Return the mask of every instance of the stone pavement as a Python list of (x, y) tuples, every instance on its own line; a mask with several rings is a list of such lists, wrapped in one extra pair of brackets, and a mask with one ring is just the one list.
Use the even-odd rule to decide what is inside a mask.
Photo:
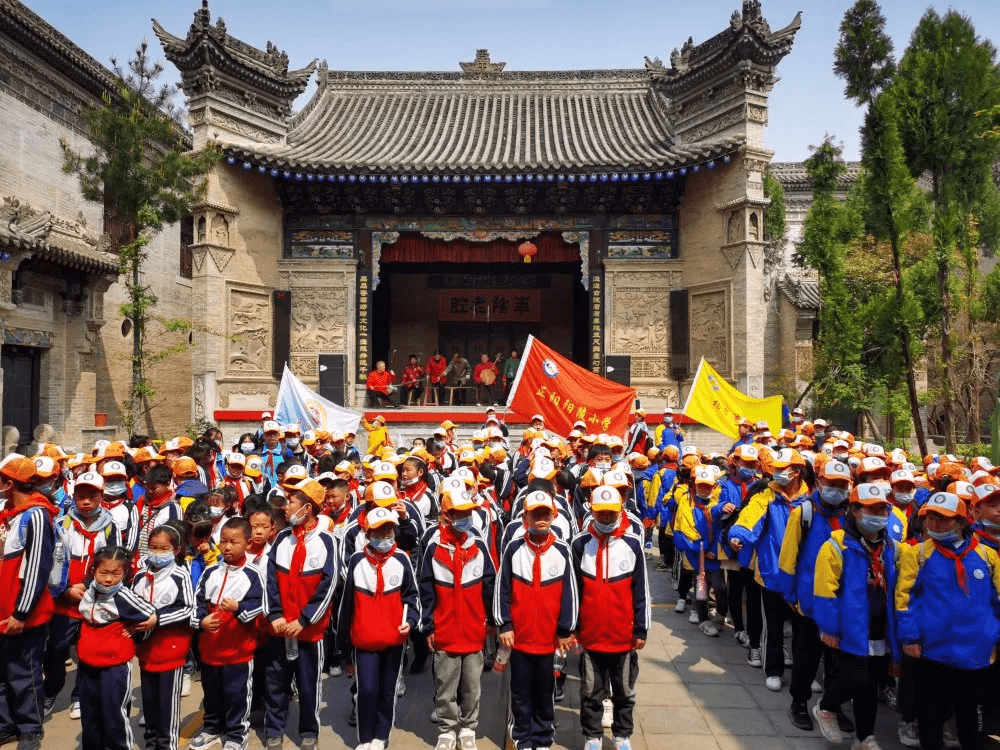
[[(636, 729), (632, 741), (634, 750), (761, 750), (830, 747), (818, 732), (802, 732), (791, 725), (786, 715), (789, 702), (787, 690), (776, 694), (764, 688), (762, 671), (746, 665), (746, 651), (733, 640), (732, 626), (727, 626), (719, 638), (709, 638), (672, 609), (676, 598), (664, 573), (651, 570), (654, 624), (645, 648), (640, 652), (640, 673), (637, 686)], [(412, 750), (434, 746), (437, 726), (429, 721), (433, 692), (429, 667), (423, 675), (406, 675), (407, 694), (397, 702), (396, 727), (390, 739), (393, 750)], [(326, 750), (350, 749), (358, 745), (355, 730), (347, 725), (349, 706), (348, 678), (325, 678), (320, 747)], [(505, 703), (501, 695), (501, 675), (484, 674), (479, 747), (483, 750), (498, 750), (502, 741)], [(566, 700), (557, 706), (556, 747), (582, 749), (583, 741), (579, 727), (576, 658), (570, 658)], [(56, 706), (56, 711), (46, 726), (45, 748), (70, 748), (79, 744), (79, 723), (68, 719), (68, 699), (73, 673)], [(200, 683), (195, 681), (191, 697), (182, 700), (182, 746), (200, 730)], [(881, 705), (876, 735), (884, 750), (899, 749), (895, 712)], [(285, 748), (296, 747), (297, 706), (293, 702)], [(137, 723), (139, 693), (137, 688), (133, 697), (133, 727), (137, 746), (142, 747), (142, 735)], [(251, 736), (251, 749), (262, 747), (259, 726)], [(609, 729), (604, 740), (605, 750), (613, 748)], [(651, 569), (655, 559), (647, 556)], [(999, 742), (987, 746), (1000, 749)]]

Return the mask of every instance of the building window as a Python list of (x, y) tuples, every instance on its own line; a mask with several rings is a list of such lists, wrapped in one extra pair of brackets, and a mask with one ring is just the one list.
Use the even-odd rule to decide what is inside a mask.
[(193, 217), (189, 216), (182, 219), (180, 223), (180, 267), (179, 274), (181, 278), (190, 279), (193, 277), (193, 259), (191, 247), (194, 241), (194, 221)]

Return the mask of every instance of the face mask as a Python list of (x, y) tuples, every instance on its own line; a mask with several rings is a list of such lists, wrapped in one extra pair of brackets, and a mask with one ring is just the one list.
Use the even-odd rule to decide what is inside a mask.
[(817, 444), (821, 444), (825, 439), (825, 432), (817, 432), (814, 434), (814, 438)]
[(120, 582), (111, 586), (105, 586), (95, 581), (94, 581), (93, 585), (98, 594), (105, 595), (113, 595), (118, 593), (123, 587), (123, 582)]
[(357, 480), (362, 480), (364, 476), (363, 471), (359, 470), (353, 474), (353, 477)]
[(127, 482), (116, 481), (105, 483), (104, 490), (104, 494), (113, 497), (118, 497), (127, 493)]
[(885, 529), (888, 522), (888, 516), (882, 516), (862, 512), (857, 519), (857, 527), (864, 533), (875, 534)]
[(369, 544), (376, 552), (384, 554), (390, 550), (394, 544), (394, 540), (391, 536), (386, 538), (373, 538), (369, 540)]
[(421, 477), (417, 476), (410, 479), (405, 480), (401, 480), (401, 486), (405, 487), (409, 487), (415, 485)]
[(849, 495), (849, 490), (836, 487), (825, 486), (820, 488), (820, 498), (826, 503), (831, 506), (838, 506), (843, 504), (847, 499)]
[(288, 520), (290, 525), (294, 526), (298, 526), (303, 524), (306, 520), (307, 516), (305, 512), (306, 508), (302, 508), (291, 516)]
[(468, 533), (473, 527), (473, 520), (471, 516), (463, 518), (457, 519), (451, 521), (451, 525), (454, 530), (459, 533)]
[(297, 439), (286, 439), (286, 446), (291, 449), (294, 449), (298, 447), (300, 441)]
[(610, 461), (595, 462), (595, 468), (596, 468), (602, 471), (606, 471), (610, 470), (611, 466), (612, 465)]
[(703, 503), (705, 503), (710, 500), (712, 495), (711, 490), (705, 494), (696, 491), (696, 495), (699, 500)]
[(744, 467), (738, 469), (737, 475), (740, 480), (744, 482), (751, 480), (755, 476), (755, 471), (756, 470)]
[(243, 454), (249, 454), (253, 452), (255, 447), (254, 443), (250, 442), (245, 442), (241, 444), (240, 449)]
[(795, 425), (798, 425), (802, 423), (803, 419), (800, 417), (792, 417), (791, 419), (791, 423)]
[(224, 508), (215, 506), (209, 506), (209, 513), (210, 517), (214, 518), (218, 518), (222, 516)]
[(38, 485), (36, 489), (42, 494), (51, 495), (56, 487), (56, 483), (53, 481), (44, 484)]
[(612, 458), (613, 462), (618, 462), (622, 461), (624, 457), (623, 454), (613, 454)]
[(152, 553), (152, 552), (147, 555), (146, 560), (147, 567), (158, 570), (166, 567), (175, 561), (175, 556), (171, 553)]
[(896, 502), (902, 505), (909, 505), (913, 501), (914, 497), (914, 493), (900, 493), (896, 492), (893, 496)]
[(933, 539), (938, 542), (954, 544), (961, 539), (961, 533), (957, 528), (946, 532), (938, 532), (928, 531), (928, 535)]
[(99, 505), (94, 508), (88, 513), (84, 513), (76, 506), (75, 511), (76, 515), (83, 519), (87, 520), (95, 518), (101, 511), (102, 509)]
[(595, 520), (592, 525), (596, 531), (601, 534), (609, 534), (613, 532), (617, 529), (619, 521), (617, 519), (614, 523), (606, 524), (600, 523)]
[(673, 423), (673, 417), (667, 416), (668, 417), (664, 417), (664, 424), (669, 425)]
[(834, 459), (841, 462), (846, 462), (848, 458), (848, 455), (844, 453), (834, 453), (833, 456)]
[(794, 477), (794, 473), (789, 470), (783, 470), (777, 471), (773, 474), (773, 480), (781, 486), (785, 486), (791, 483)]

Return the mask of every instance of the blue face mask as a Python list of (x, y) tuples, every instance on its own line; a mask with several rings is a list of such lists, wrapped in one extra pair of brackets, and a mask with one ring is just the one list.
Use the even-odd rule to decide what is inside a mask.
[(755, 470), (750, 468), (742, 467), (737, 470), (737, 476), (741, 481), (746, 482), (751, 480), (755, 475)]
[(618, 520), (609, 524), (600, 523), (595, 520), (594, 519), (593, 524), (594, 529), (600, 534), (610, 534), (616, 530), (619, 524)]
[(171, 553), (149, 553), (146, 558), (147, 567), (157, 570), (162, 569), (175, 562), (175, 556)]
[(97, 593), (103, 595), (113, 595), (122, 590), (124, 583), (120, 582), (111, 586), (105, 586), (95, 581), (94, 581), (93, 585)]
[(956, 528), (946, 532), (937, 532), (929, 531), (927, 532), (930, 537), (936, 541), (953, 545), (961, 539), (961, 532)]
[(386, 553), (391, 549), (394, 543), (394, 539), (391, 537), (386, 538), (373, 538), (368, 541), (370, 545), (377, 553)]
[(888, 516), (882, 516), (862, 512), (857, 519), (857, 525), (860, 531), (869, 534), (875, 534), (885, 529), (888, 522)]
[(773, 474), (773, 480), (781, 486), (785, 486), (791, 483), (794, 477), (794, 472), (789, 470), (783, 470), (777, 471)]
[(831, 506), (840, 506), (846, 501), (849, 495), (849, 490), (841, 488), (825, 486), (820, 488), (820, 497), (825, 503)]
[(451, 525), (454, 530), (459, 533), (467, 533), (473, 529), (473, 520), (471, 516), (463, 518), (451, 520)]

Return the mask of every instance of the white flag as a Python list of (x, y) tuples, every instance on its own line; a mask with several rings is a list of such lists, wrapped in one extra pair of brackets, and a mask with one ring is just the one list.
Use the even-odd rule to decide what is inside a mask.
[(298, 424), (303, 431), (317, 429), (344, 433), (357, 430), (362, 416), (358, 413), (340, 406), (324, 398), (307, 386), (292, 373), (286, 363), (277, 398), (275, 417), (280, 424)]

